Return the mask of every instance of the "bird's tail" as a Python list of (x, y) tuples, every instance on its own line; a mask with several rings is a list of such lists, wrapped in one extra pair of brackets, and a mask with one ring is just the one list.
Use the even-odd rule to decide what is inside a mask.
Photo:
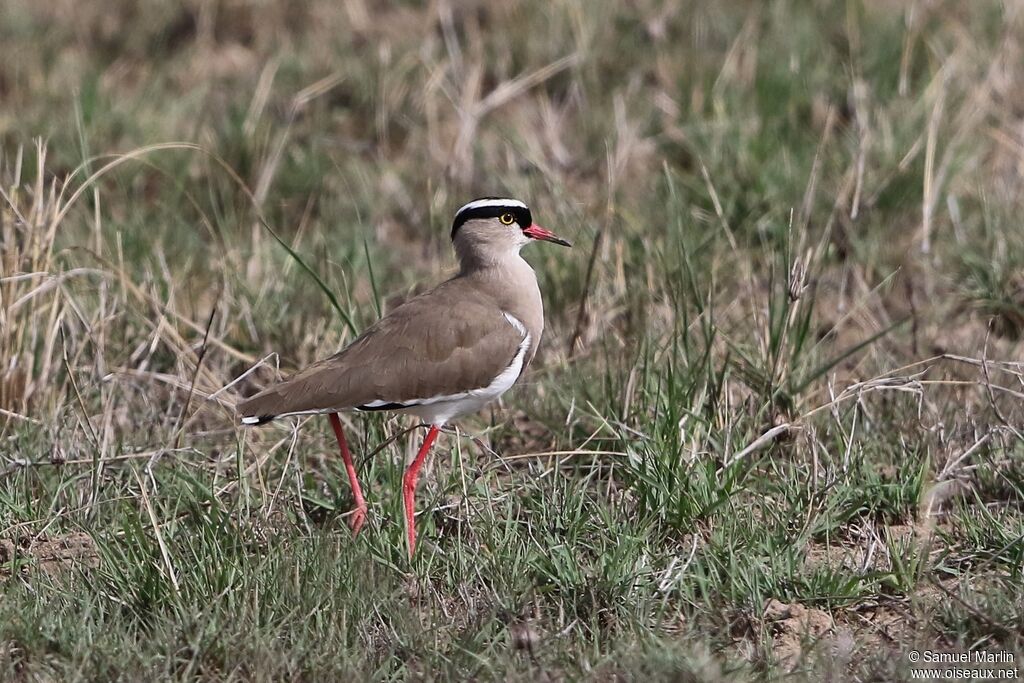
[(274, 409), (274, 404), (279, 403), (280, 397), (277, 391), (277, 387), (272, 387), (243, 400), (236, 405), (236, 410), (240, 417), (240, 423), (244, 426), (258, 426), (274, 420), (280, 413)]

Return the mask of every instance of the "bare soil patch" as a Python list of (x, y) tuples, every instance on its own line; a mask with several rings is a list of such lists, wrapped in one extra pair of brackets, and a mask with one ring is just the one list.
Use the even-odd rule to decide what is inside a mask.
[(91, 536), (84, 532), (74, 532), (50, 538), (37, 538), (26, 536), (16, 540), (4, 539), (0, 540), (0, 578), (10, 578), (16, 571), (27, 572), (36, 567), (50, 577), (56, 577), (77, 567), (98, 567), (99, 557), (95, 543)]

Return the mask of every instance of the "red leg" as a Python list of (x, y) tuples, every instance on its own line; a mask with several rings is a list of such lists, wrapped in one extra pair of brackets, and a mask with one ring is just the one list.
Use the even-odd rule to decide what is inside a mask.
[(403, 480), (403, 495), (408, 537), (408, 549), (410, 560), (413, 555), (416, 542), (415, 515), (415, 493), (419, 470), (437, 436), (439, 429), (438, 425), (431, 425), (422, 445), (414, 460), (405, 473)]
[(367, 513), (367, 507), (357, 477), (356, 469), (343, 432), (341, 423), (337, 413), (330, 413), (329, 418), (338, 442), (344, 464), (356, 504), (349, 523), (354, 535), (358, 535), (365, 521)]

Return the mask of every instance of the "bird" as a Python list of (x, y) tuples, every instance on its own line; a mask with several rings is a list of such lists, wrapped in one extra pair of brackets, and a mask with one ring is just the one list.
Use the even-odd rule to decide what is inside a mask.
[(454, 419), (476, 412), (502, 395), (519, 379), (536, 354), (544, 328), (543, 303), (535, 272), (519, 253), (524, 246), (538, 240), (571, 248), (571, 243), (533, 221), (531, 210), (524, 202), (514, 198), (484, 197), (469, 201), (455, 212), (450, 236), (459, 267), (455, 275), (430, 290), (403, 303), (371, 325), (342, 350), (239, 402), (237, 408), (242, 426), (258, 426), (284, 416), (327, 414), (335, 436), (355, 503), (348, 520), (353, 534), (357, 536), (369, 513), (338, 413), (384, 411), (415, 416), (428, 430), (415, 457), (404, 473), (402, 488), (409, 559), (416, 548), (415, 493), (419, 472), (441, 429)]

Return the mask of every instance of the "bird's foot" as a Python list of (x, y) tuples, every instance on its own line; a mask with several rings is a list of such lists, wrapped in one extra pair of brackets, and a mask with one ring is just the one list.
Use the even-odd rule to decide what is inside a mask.
[(349, 514), (348, 524), (354, 537), (358, 535), (366, 520), (367, 516), (367, 505), (364, 503), (354, 508)]

